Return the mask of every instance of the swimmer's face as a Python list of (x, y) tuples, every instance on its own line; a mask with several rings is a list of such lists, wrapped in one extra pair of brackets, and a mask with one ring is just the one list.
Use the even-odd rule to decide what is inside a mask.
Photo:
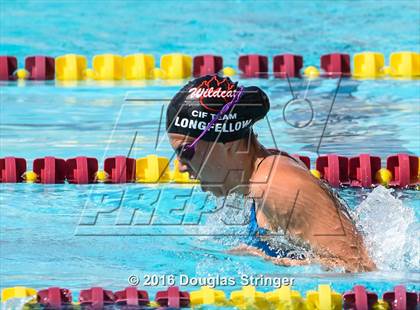
[[(179, 162), (179, 170), (182, 172), (189, 172), (190, 176), (199, 179), (202, 190), (211, 192), (217, 196), (222, 196), (226, 194), (224, 185), (228, 169), (226, 165), (227, 160), (224, 150), (224, 144), (204, 141), (200, 140), (196, 146), (194, 155), (191, 160), (187, 160), (180, 158), (177, 154), (177, 158)], [(168, 133), (171, 146), (175, 150), (181, 146), (193, 142), (194, 138), (179, 134)]]

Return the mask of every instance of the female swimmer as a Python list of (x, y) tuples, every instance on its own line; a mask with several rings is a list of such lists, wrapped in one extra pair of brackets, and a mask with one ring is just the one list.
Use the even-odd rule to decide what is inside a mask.
[[(217, 76), (206, 76), (191, 81), (179, 91), (171, 101), (167, 109), (166, 127), (171, 144), (175, 151), (180, 162), (179, 169), (199, 179), (203, 190), (211, 192), (217, 196), (225, 196), (231, 193), (240, 193), (251, 201), (249, 232), (246, 244), (233, 251), (258, 255), (282, 265), (298, 265), (317, 262), (328, 268), (341, 267), (350, 272), (369, 271), (375, 269), (375, 265), (367, 253), (362, 236), (358, 231), (346, 207), (324, 182), (312, 176), (302, 162), (281, 151), (268, 149), (259, 143), (252, 129), (252, 124), (265, 117), (270, 108), (269, 99), (259, 87), (240, 87), (229, 79)], [(288, 243), (277, 245), (267, 237), (270, 233), (283, 231)]]

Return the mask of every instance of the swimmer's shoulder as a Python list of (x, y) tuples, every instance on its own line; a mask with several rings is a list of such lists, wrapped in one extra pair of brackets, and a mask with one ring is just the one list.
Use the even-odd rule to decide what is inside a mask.
[(262, 160), (259, 165), (258, 170), (262, 170), (264, 171), (268, 169), (270, 170), (274, 168), (276, 170), (272, 172), (281, 172), (277, 169), (297, 168), (302, 169), (308, 171), (308, 170), (304, 163), (300, 159), (292, 157), (292, 156), (285, 152), (276, 150), (274, 153), (274, 151)]
[(267, 190), (267, 186), (271, 188), (270, 192), (277, 192), (276, 187), (281, 185), (283, 189), (286, 187), (300, 184), (302, 179), (311, 178), (310, 172), (309, 171), (304, 164), (295, 159), (290, 156), (285, 156), (283, 152), (282, 154), (275, 154), (265, 157), (259, 164), (256, 172), (251, 180), (252, 186), (250, 187), (254, 190), (260, 189)]

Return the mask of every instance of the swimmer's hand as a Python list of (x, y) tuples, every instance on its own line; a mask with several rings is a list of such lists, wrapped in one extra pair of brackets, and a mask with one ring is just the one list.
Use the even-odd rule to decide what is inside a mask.
[(257, 248), (246, 245), (240, 245), (228, 251), (228, 253), (232, 254), (241, 255), (249, 255), (261, 257), (268, 261), (270, 261), (277, 265), (288, 266), (298, 266), (307, 265), (311, 263), (310, 259), (305, 259), (301, 260), (288, 258), (277, 258), (266, 255), (264, 252)]
[(374, 265), (366, 264), (354, 266), (341, 260), (337, 258), (329, 257), (318, 257), (311, 259), (313, 260), (307, 258), (302, 260), (287, 258), (275, 258), (267, 255), (259, 249), (251, 246), (245, 245), (240, 245), (226, 252), (231, 254), (240, 255), (249, 255), (261, 257), (266, 260), (271, 262), (277, 265), (288, 266), (300, 266), (312, 264), (320, 264), (325, 271), (330, 271), (342, 268), (344, 267), (344, 272), (369, 271), (375, 270)]

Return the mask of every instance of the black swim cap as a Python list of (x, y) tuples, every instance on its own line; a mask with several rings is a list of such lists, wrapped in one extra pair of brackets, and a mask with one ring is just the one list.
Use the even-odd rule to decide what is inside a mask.
[[(199, 136), (211, 120), (222, 108), (226, 104), (232, 100), (237, 89), (237, 83), (233, 83), (228, 77), (222, 77), (215, 75), (208, 75), (191, 81), (182, 88), (174, 97), (167, 108), (166, 127), (168, 133), (176, 133), (193, 137)], [(267, 113), (270, 107), (269, 100), (266, 94), (260, 88), (253, 86), (248, 87), (244, 87), (243, 93), (238, 103), (235, 104), (232, 109), (218, 120), (204, 136), (202, 140), (209, 141), (228, 142), (240, 139), (246, 136), (250, 131), (253, 124), (264, 117)]]

